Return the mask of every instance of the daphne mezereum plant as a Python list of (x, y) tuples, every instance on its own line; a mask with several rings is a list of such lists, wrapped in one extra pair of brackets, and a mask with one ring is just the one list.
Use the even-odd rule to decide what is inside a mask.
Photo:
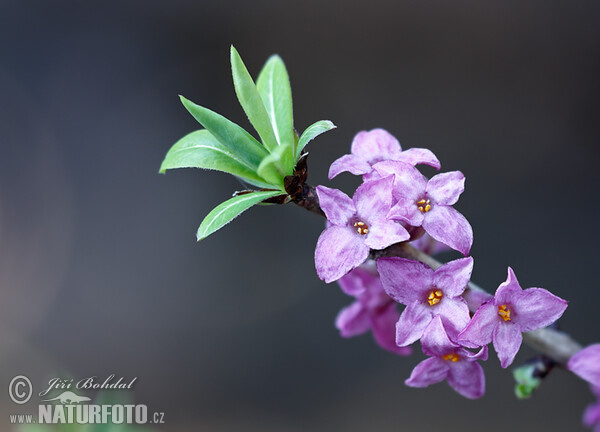
[[(567, 307), (566, 301), (541, 288), (522, 288), (513, 270), (509, 267), (507, 279), (491, 295), (470, 281), (474, 260), (469, 255), (473, 239), (472, 228), (466, 218), (453, 208), (464, 189), (465, 177), (460, 171), (441, 173), (427, 179), (416, 166), (427, 165), (439, 170), (441, 163), (430, 150), (418, 148), (403, 150), (397, 140), (383, 129), (359, 132), (352, 141), (351, 153), (333, 161), (329, 171), (330, 179), (345, 171), (362, 177), (362, 182), (351, 198), (341, 191), (323, 186), (312, 187), (307, 182), (307, 144), (319, 135), (336, 127), (329, 121), (316, 122), (299, 135), (294, 130), (290, 82), (284, 63), (277, 55), (269, 59), (254, 82), (236, 50), (231, 47), (231, 63), (234, 85), (239, 101), (261, 140), (256, 139), (241, 127), (218, 114), (181, 97), (183, 105), (204, 128), (186, 135), (169, 150), (160, 169), (161, 174), (170, 169), (193, 167), (223, 171), (239, 178), (254, 188), (236, 193), (209, 213), (198, 228), (197, 239), (202, 240), (254, 205), (294, 203), (326, 218), (326, 227), (318, 239), (315, 252), (315, 265), (318, 276), (327, 283), (337, 281), (342, 290), (356, 300), (338, 314), (336, 325), (343, 337), (351, 337), (371, 331), (375, 340), (382, 348), (403, 356), (412, 353), (411, 344), (420, 340), (423, 351), (429, 358), (416, 365), (406, 382), (409, 387), (425, 387), (444, 380), (459, 394), (472, 399), (483, 396), (485, 389), (484, 372), (479, 362), (488, 359), (488, 344), (492, 344), (503, 368), (510, 366), (524, 340), (541, 354), (514, 370), (517, 397), (528, 397), (554, 367), (563, 367), (591, 383), (594, 394), (600, 395), (600, 343), (583, 348), (567, 334), (558, 330), (556, 323)], [(586, 409), (583, 422), (600, 432), (600, 402)], [(430, 256), (447, 249), (456, 250), (466, 257), (442, 264)], [(399, 313), (399, 304), (406, 306)]]

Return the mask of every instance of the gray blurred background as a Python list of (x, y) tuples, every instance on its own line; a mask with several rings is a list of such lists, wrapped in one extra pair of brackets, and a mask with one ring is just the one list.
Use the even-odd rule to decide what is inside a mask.
[[(500, 368), (494, 353), (486, 364), (487, 396), (474, 402), (461, 398), (444, 383), (425, 389), (409, 389), (402, 384), (423, 354), (401, 359), (376, 347), (369, 335), (345, 341), (332, 325), (338, 310), (351, 301), (334, 284), (327, 286), (314, 275), (313, 251), (324, 221), (294, 206), (255, 208), (218, 233), (197, 245), (194, 232), (204, 216), (241, 185), (222, 173), (183, 170), (157, 174), (163, 156), (175, 140), (200, 127), (178, 102), (179, 93), (250, 128), (236, 100), (229, 70), (229, 45), (235, 44), (254, 77), (272, 52), (283, 56), (292, 81), (296, 128), (300, 131), (316, 120), (331, 119), (339, 128), (310, 143), (310, 183), (339, 187), (351, 194), (358, 182), (348, 174), (327, 182), (327, 165), (348, 151), (353, 135), (360, 130), (383, 127), (399, 138), (404, 147), (429, 147), (440, 157), (444, 170), (463, 170), (468, 186), (457, 207), (474, 225), (474, 280), (491, 291), (506, 278), (506, 266), (513, 266), (523, 286), (542, 286), (571, 301), (561, 325), (585, 344), (600, 340), (598, 278), (598, 117), (600, 113), (600, 4), (596, 1), (303, 1), (139, 2), (135, 1), (0, 1), (0, 362), (3, 388), (14, 375), (25, 374), (38, 386), (57, 374), (138, 377), (133, 398), (164, 414), (166, 431), (377, 431), (464, 430), (465, 425), (488, 431), (525, 430), (581, 430), (580, 415), (591, 398), (585, 383), (558, 369), (530, 401), (515, 400), (511, 372)], [(3, 389), (0, 393), (0, 430), (10, 430), (7, 413), (33, 411), (36, 405), (14, 406)], [(524, 348), (516, 360), (525, 361), (532, 352)]]

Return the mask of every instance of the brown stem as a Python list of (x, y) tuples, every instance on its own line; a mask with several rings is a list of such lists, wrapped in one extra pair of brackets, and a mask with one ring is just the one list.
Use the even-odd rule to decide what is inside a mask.
[(308, 210), (321, 216), (325, 216), (325, 215), (319, 204), (319, 200), (314, 187), (304, 184), (302, 193), (297, 195), (292, 196), (292, 201), (296, 204)]
[[(550, 327), (547, 327), (522, 334), (524, 341), (533, 348), (564, 366), (570, 357), (582, 349), (582, 345), (566, 333)], [(420, 261), (435, 269), (439, 268), (442, 263), (405, 242), (400, 242), (382, 250), (372, 250), (370, 256), (374, 259), (385, 257), (400, 257)], [(318, 197), (313, 187), (303, 184), (306, 191), (292, 199), (295, 203), (313, 212), (325, 216), (319, 205)], [(475, 295), (491, 298), (491, 294), (470, 281), (464, 296)], [(471, 312), (475, 312), (480, 303), (468, 301)]]

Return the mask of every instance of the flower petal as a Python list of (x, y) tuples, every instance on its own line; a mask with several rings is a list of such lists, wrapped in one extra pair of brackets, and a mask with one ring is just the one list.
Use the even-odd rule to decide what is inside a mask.
[(417, 302), (408, 305), (402, 313), (396, 325), (396, 344), (401, 347), (409, 345), (421, 338), (430, 321), (432, 316), (430, 311), (421, 304)]
[(463, 293), (463, 297), (468, 305), (470, 311), (475, 311), (480, 308), (483, 304), (487, 302), (493, 298), (493, 296), (487, 292), (473, 289), (468, 289)]
[(440, 162), (433, 152), (428, 149), (422, 148), (411, 148), (402, 152), (396, 160), (404, 162), (414, 166), (418, 164), (423, 164), (428, 165), (438, 170), (441, 168)]
[(395, 329), (395, 325), (399, 318), (399, 314), (395, 303), (391, 303), (390, 305), (378, 313), (374, 313), (371, 317), (371, 325), (373, 336), (378, 345), (384, 349), (399, 355), (406, 356), (412, 353), (412, 347), (401, 347), (397, 346), (395, 340), (396, 334)]
[(435, 316), (428, 325), (422, 335), (421, 342), (423, 352), (427, 355), (440, 357), (449, 353), (454, 353), (459, 346), (450, 340), (440, 317), (441, 316)]
[(473, 352), (468, 350), (464, 348), (460, 348), (457, 352), (460, 356), (460, 357), (466, 361), (487, 360), (488, 358), (488, 347), (487, 345), (480, 348), (479, 352)]
[(600, 387), (600, 344), (593, 344), (581, 350), (571, 357), (568, 362), (567, 367), (569, 370), (596, 387)]
[(500, 285), (496, 291), (495, 296), (495, 302), (497, 305), (506, 304), (514, 304), (523, 295), (523, 291), (520, 285), (512, 268), (508, 267), (508, 273), (507, 280)]
[(450, 362), (449, 367), (450, 369), (447, 378), (448, 384), (456, 391), (463, 396), (470, 399), (476, 399), (482, 397), (485, 392), (485, 377), (483, 369), (477, 362), (461, 361), (456, 362)]
[(331, 226), (323, 231), (318, 240), (315, 252), (315, 265), (318, 276), (327, 283), (335, 281), (366, 260), (369, 254), (369, 247), (364, 244), (362, 237), (349, 227), (345, 227)]
[(456, 340), (460, 332), (465, 329), (470, 320), (470, 316), (468, 307), (465, 301), (460, 297), (455, 298), (443, 298), (441, 302), (432, 308), (434, 315), (438, 315), (440, 316), (448, 334), (452, 339)]
[(464, 216), (453, 208), (448, 206), (438, 205), (434, 205), (431, 211), (427, 212), (424, 217), (423, 226), (428, 233), (435, 239), (444, 243), (466, 256), (469, 252), (473, 241), (473, 232), (471, 226)]
[(382, 177), (389, 175), (394, 175), (394, 197), (396, 198), (403, 196), (413, 201), (422, 198), (425, 194), (427, 184), (427, 180), (420, 171), (411, 165), (403, 162), (393, 161), (383, 161), (372, 166)]
[(353, 270), (339, 279), (338, 283), (343, 292), (354, 297), (358, 296), (368, 290), (371, 285), (376, 283), (380, 283), (378, 276), (373, 274), (369, 271), (361, 267), (358, 267)]
[(465, 176), (459, 171), (454, 171), (435, 175), (429, 181), (427, 187), (427, 195), (433, 199), (436, 204), (441, 205), (452, 205), (456, 203), (464, 190)]
[(521, 330), (518, 324), (514, 324), (509, 322), (500, 322), (500, 324), (495, 327), (492, 337), (494, 347), (498, 355), (502, 368), (508, 367), (513, 361), (522, 343), (522, 337)]
[(395, 160), (401, 153), (401, 146), (397, 139), (388, 132), (383, 129), (378, 128), (370, 131), (361, 131), (354, 137), (351, 148), (352, 153), (370, 164), (385, 160)]
[(388, 257), (377, 259), (377, 267), (383, 287), (387, 294), (397, 302), (407, 305), (411, 304), (416, 301), (423, 301), (427, 290), (431, 287), (433, 279), (433, 270), (425, 264), (420, 262), (397, 257)]
[(596, 426), (600, 425), (600, 403), (595, 403), (587, 406), (584, 412), (582, 421), (585, 426), (590, 427)]
[(423, 213), (419, 211), (414, 199), (410, 199), (403, 196), (399, 196), (395, 204), (387, 215), (387, 219), (402, 221), (407, 223), (410, 225), (417, 227), (422, 225), (424, 218)]
[(369, 311), (358, 301), (341, 310), (336, 319), (336, 327), (340, 332), (342, 337), (351, 337), (362, 334), (368, 331), (371, 325)]
[(369, 226), (369, 232), (366, 236), (365, 240), (365, 244), (371, 248), (376, 250), (383, 249), (395, 243), (405, 241), (409, 239), (410, 235), (406, 229), (398, 222), (390, 221), (381, 221), (383, 222), (373, 223)]
[(338, 175), (343, 172), (349, 172), (355, 175), (361, 175), (366, 174), (372, 171), (371, 165), (364, 160), (360, 158), (355, 155), (344, 155), (333, 162), (330, 166), (328, 175), (329, 181)]
[(327, 220), (335, 225), (342, 226), (346, 225), (356, 212), (353, 201), (344, 193), (336, 189), (329, 188), (324, 186), (317, 186), (316, 190), (319, 200), (319, 205), (324, 212), (327, 218)]
[(353, 197), (354, 205), (356, 209), (357, 217), (361, 219), (369, 224), (381, 220), (385, 220), (388, 213), (391, 207), (392, 203), (393, 176), (388, 176), (382, 178), (364, 183), (358, 187)]
[(567, 301), (550, 293), (549, 291), (541, 288), (527, 288), (516, 302), (512, 302), (515, 310), (515, 316), (514, 321), (519, 323), (522, 332), (526, 332), (545, 327), (551, 324), (561, 317), (567, 307)]
[(476, 312), (464, 330), (458, 336), (457, 342), (465, 346), (474, 348), (480, 346), (484, 346), (491, 342), (495, 327), (500, 325), (500, 318), (496, 304), (492, 301), (483, 304)]
[(467, 257), (448, 262), (437, 269), (434, 274), (434, 285), (439, 288), (444, 292), (444, 296), (452, 297), (456, 297), (462, 294), (466, 287), (470, 279), (473, 268), (473, 257)]
[(376, 171), (371, 167), (371, 171), (367, 173), (362, 176), (363, 183), (366, 182), (376, 180), (386, 176), (382, 176)]
[(419, 363), (413, 370), (409, 378), (405, 382), (406, 386), (421, 388), (443, 381), (449, 375), (450, 368), (446, 361), (439, 358), (433, 357), (434, 358), (429, 358)]

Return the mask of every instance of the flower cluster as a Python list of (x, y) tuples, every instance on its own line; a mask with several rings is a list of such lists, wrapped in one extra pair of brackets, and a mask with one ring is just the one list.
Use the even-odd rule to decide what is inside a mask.
[[(361, 175), (363, 182), (351, 198), (340, 191), (322, 186), (316, 188), (320, 205), (327, 218), (327, 226), (320, 236), (315, 251), (315, 264), (318, 276), (327, 283), (337, 281), (345, 293), (357, 300), (339, 313), (336, 324), (343, 337), (351, 337), (371, 330), (377, 343), (385, 349), (401, 355), (410, 354), (410, 345), (420, 339), (423, 352), (429, 357), (414, 368), (405, 384), (415, 387), (424, 387), (444, 380), (460, 394), (468, 398), (478, 398), (484, 394), (485, 382), (483, 370), (478, 361), (487, 359), (488, 344), (492, 342), (502, 367), (509, 367), (522, 342), (522, 333), (545, 327), (557, 320), (568, 306), (566, 301), (541, 288), (522, 289), (512, 269), (508, 268), (508, 277), (493, 296), (468, 288), (473, 268), (473, 258), (469, 256), (473, 240), (472, 228), (464, 216), (453, 208), (464, 190), (465, 176), (459, 171), (437, 174), (428, 180), (416, 166), (424, 163), (438, 170), (442, 167), (436, 156), (428, 149), (411, 149), (403, 151), (398, 141), (385, 130), (376, 129), (358, 133), (352, 144), (352, 152), (334, 161), (329, 172), (330, 179), (343, 172)], [(370, 253), (401, 242), (408, 242), (428, 254), (450, 249), (458, 251), (465, 256), (434, 269), (421, 262), (403, 258)], [(406, 306), (400, 314), (397, 309), (397, 303)], [(374, 264), (369, 256), (380, 256)]]

